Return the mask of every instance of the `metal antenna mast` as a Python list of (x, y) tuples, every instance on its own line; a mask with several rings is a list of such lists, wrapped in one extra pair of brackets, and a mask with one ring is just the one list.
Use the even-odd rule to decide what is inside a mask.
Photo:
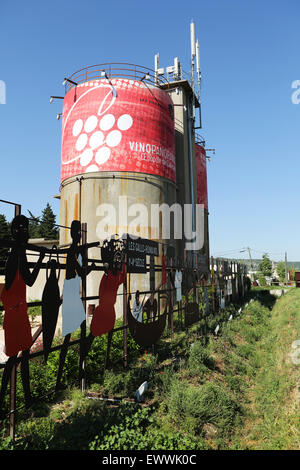
[(195, 62), (196, 52), (195, 31), (195, 25), (193, 21), (190, 24), (190, 32), (191, 52), (191, 78), (193, 94), (193, 106), (192, 115), (194, 121), (195, 119)]
[(196, 45), (196, 64), (197, 72), (198, 90), (199, 110), (199, 119), (200, 123), (199, 124), (200, 129), (202, 128), (202, 124), (201, 105), (201, 79), (200, 60), (199, 41), (197, 38)]

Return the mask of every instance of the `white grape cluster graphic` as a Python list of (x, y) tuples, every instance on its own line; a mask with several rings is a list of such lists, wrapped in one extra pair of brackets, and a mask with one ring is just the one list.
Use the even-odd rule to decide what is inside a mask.
[(75, 121), (72, 131), (73, 137), (76, 138), (75, 149), (79, 153), (76, 158), (80, 159), (81, 166), (85, 168), (85, 172), (89, 172), (98, 171), (100, 166), (106, 162), (110, 158), (112, 149), (118, 146), (122, 139), (122, 133), (132, 127), (133, 120), (130, 114), (122, 114), (117, 120), (113, 114), (108, 113), (101, 116), (91, 115), (84, 121), (80, 118)]

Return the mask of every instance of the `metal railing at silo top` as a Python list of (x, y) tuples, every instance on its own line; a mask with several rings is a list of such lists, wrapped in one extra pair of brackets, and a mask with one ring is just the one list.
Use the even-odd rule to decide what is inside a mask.
[[(158, 86), (169, 83), (168, 81), (163, 75), (157, 75), (155, 71), (149, 68), (129, 63), (104, 63), (85, 67), (75, 72), (71, 76), (67, 77), (73, 82), (78, 84), (93, 80), (106, 79), (106, 78), (111, 79), (117, 78), (135, 80), (142, 80), (154, 86)], [(65, 87), (65, 94), (76, 85), (67, 81)]]

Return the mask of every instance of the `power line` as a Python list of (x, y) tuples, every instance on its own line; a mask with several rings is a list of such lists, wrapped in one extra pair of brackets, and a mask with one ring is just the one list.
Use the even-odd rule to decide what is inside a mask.
[(216, 252), (215, 255), (222, 255), (230, 253), (233, 253), (231, 252), (235, 253), (244, 251), (244, 248), (237, 248), (239, 249), (229, 250), (225, 252)]
[(285, 253), (283, 252), (272, 252), (268, 250), (259, 250), (248, 247), (241, 247), (241, 248), (229, 250), (225, 252), (216, 252), (214, 255), (214, 257), (219, 257), (229, 255), (233, 256), (232, 255), (235, 253), (241, 253), (246, 252), (250, 250), (253, 252), (261, 254), (265, 254), (277, 256), (285, 256)]

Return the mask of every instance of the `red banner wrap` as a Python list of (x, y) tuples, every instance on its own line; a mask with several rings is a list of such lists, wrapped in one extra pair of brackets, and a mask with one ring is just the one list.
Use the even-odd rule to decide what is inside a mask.
[(196, 160), (197, 182), (197, 204), (203, 204), (206, 209), (208, 209), (208, 204), (207, 181), (207, 177), (206, 158), (206, 154), (205, 149), (201, 146), (196, 144)]
[(124, 171), (141, 172), (163, 176), (175, 182), (176, 176), (173, 103), (166, 92), (138, 81), (122, 79), (113, 79), (110, 84), (107, 80), (99, 80), (83, 83), (72, 89), (65, 95), (63, 107), (61, 180), (82, 173), (97, 171)]

